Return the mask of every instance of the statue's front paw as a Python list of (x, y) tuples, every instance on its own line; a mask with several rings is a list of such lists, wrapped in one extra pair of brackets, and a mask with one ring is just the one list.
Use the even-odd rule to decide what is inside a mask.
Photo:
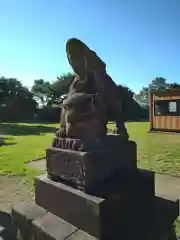
[(113, 131), (114, 134), (120, 134), (121, 132), (118, 128), (114, 128)]
[(66, 132), (65, 128), (60, 128), (56, 133), (56, 137), (65, 138), (66, 136)]

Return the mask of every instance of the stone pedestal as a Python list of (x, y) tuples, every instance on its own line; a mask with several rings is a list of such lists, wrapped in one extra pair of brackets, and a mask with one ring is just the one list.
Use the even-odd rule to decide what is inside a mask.
[(82, 192), (66, 185), (61, 183), (55, 182), (47, 178), (45, 174), (44, 176), (37, 177), (35, 181), (35, 192), (36, 198), (35, 200), (36, 204), (42, 207), (48, 211), (62, 218), (66, 221), (88, 233), (100, 238), (101, 234), (101, 227), (104, 228), (105, 216), (107, 212), (113, 205), (114, 201), (107, 201), (104, 199), (89, 195)]
[[(123, 201), (120, 196), (111, 196), (111, 199), (104, 199), (91, 196), (60, 183), (55, 183), (47, 178), (44, 174), (36, 179), (36, 204), (26, 204), (24, 203), (14, 207), (12, 210), (12, 215), (17, 224), (21, 234), (22, 240), (28, 240), (32, 239), (39, 240), (107, 240), (115, 239), (120, 240), (162, 240), (176, 240), (172, 238), (173, 232), (173, 221), (177, 218), (179, 211), (179, 204), (177, 200), (173, 199), (164, 199), (156, 196), (149, 202), (143, 203), (137, 201), (136, 196), (130, 198), (126, 197)], [(48, 193), (48, 187), (53, 189)]]
[[(67, 149), (59, 148), (51, 148), (47, 149), (46, 154), (47, 166), (47, 170), (49, 177), (53, 180), (64, 180), (74, 187), (82, 190), (86, 192), (92, 192), (92, 190), (97, 183), (110, 177), (114, 174), (121, 169), (124, 171), (128, 170), (134, 172), (137, 168), (137, 150), (136, 143), (131, 141), (127, 142), (122, 142), (118, 137), (114, 139), (111, 137), (104, 140), (104, 145), (107, 147), (105, 148), (93, 151), (76, 151)], [(113, 147), (110, 148), (111, 144), (114, 144)], [(62, 146), (67, 146), (63, 141), (64, 145)]]
[[(147, 203), (154, 199), (154, 186), (153, 173), (151, 179), (147, 179), (147, 175), (141, 176), (142, 180), (147, 183), (140, 186), (138, 183), (140, 176), (135, 179), (127, 188), (120, 187), (120, 182), (116, 185), (116, 189), (113, 189), (113, 183), (106, 181), (106, 191), (99, 188), (99, 192), (104, 193), (104, 198), (90, 195), (59, 182), (55, 182), (47, 178), (47, 176), (43, 175), (35, 179), (35, 188), (36, 204), (44, 208), (45, 209), (86, 232), (99, 239), (107, 239), (112, 235), (110, 225), (115, 219), (123, 223), (125, 219), (130, 218), (132, 213), (137, 209), (148, 211), (150, 211), (152, 206)], [(146, 191), (148, 187), (149, 191)], [(112, 189), (109, 187), (112, 186)]]
[[(26, 204), (14, 207), (12, 211), (12, 215), (20, 230), (21, 235), (24, 240), (32, 239), (39, 240), (50, 240), (54, 239), (61, 240), (93, 240), (97, 239), (102, 240), (130, 240), (134, 239), (141, 240), (171, 240), (171, 238), (166, 238), (172, 229), (173, 223), (179, 214), (179, 201), (160, 198), (155, 193), (154, 173), (150, 171), (138, 169), (136, 164), (137, 162), (136, 144), (133, 142), (121, 142), (116, 138), (111, 137), (105, 139), (103, 148), (88, 151), (88, 147), (93, 145), (86, 142), (85, 148), (80, 150), (74, 149), (69, 150), (66, 146), (73, 146), (72, 142), (66, 139), (59, 142), (61, 148), (51, 148), (47, 149), (47, 174), (35, 178), (35, 204), (31, 205)], [(114, 140), (114, 146), (110, 147)], [(78, 148), (80, 142), (75, 146)]]
[(47, 211), (39, 206), (34, 204), (30, 204), (22, 203), (13, 208), (12, 210), (12, 214), (13, 218), (16, 222), (20, 232), (21, 236), (21, 240), (62, 240), (97, 240), (94, 237), (86, 233), (69, 223)]

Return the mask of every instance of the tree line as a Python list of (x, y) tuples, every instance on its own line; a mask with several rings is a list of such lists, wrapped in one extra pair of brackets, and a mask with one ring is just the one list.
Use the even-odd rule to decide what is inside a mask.
[(148, 108), (148, 95), (150, 90), (157, 90), (174, 89), (180, 89), (180, 84), (176, 82), (172, 83), (169, 83), (167, 79), (163, 77), (156, 77), (156, 78), (152, 80), (150, 84), (148, 86), (144, 86), (140, 91), (139, 93), (134, 96), (136, 100), (141, 106), (143, 108)]
[[(0, 121), (18, 121), (31, 120), (35, 119), (49, 121), (59, 121), (60, 115), (60, 106), (62, 102), (66, 97), (68, 92), (69, 87), (74, 77), (73, 73), (68, 73), (62, 75), (52, 82), (47, 81), (43, 79), (36, 79), (31, 89), (29, 89), (23, 85), (21, 81), (15, 78), (0, 77)], [(149, 89), (180, 88), (180, 85), (177, 83), (169, 84), (166, 79), (161, 77), (156, 77), (147, 87), (143, 87), (141, 91), (136, 95), (129, 87), (125, 86), (123, 87), (127, 88), (128, 92), (133, 99), (139, 104), (144, 111), (144, 118), (148, 117), (148, 93)], [(138, 108), (133, 111), (139, 111)], [(121, 87), (121, 85), (118, 86)]]

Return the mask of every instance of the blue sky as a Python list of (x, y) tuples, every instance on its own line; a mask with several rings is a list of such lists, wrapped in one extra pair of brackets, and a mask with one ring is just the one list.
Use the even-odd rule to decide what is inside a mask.
[(177, 81), (180, 82), (180, 1), (178, 0), (25, 0), (0, 0), (0, 76), (16, 77), (22, 81), (28, 87), (32, 86), (34, 79), (41, 78), (52, 81), (58, 76), (70, 70), (65, 53), (65, 44), (67, 39), (71, 37), (76, 37), (82, 40), (100, 56), (106, 63), (108, 72), (116, 83), (125, 84), (137, 92), (140, 90), (143, 85), (147, 85), (151, 80), (157, 76), (161, 76), (166, 78), (171, 82)]

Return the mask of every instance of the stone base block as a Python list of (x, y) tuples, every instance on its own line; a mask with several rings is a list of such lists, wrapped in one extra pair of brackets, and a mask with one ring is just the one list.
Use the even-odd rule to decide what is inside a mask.
[(111, 228), (111, 237), (108, 239), (115, 239), (122, 240), (120, 239), (133, 240), (176, 240), (175, 235), (175, 230), (173, 225), (179, 214), (179, 203), (177, 199), (166, 199), (156, 196), (152, 202), (150, 208), (146, 208), (138, 206), (136, 208), (132, 209), (131, 214), (127, 211), (127, 215), (123, 215), (123, 221), (120, 221), (121, 212), (118, 212), (111, 220), (111, 225), (108, 226)]
[(24, 240), (31, 240), (32, 232), (32, 223), (35, 219), (44, 217), (46, 213), (46, 210), (34, 204), (20, 203), (22, 204), (17, 205), (13, 208), (12, 209), (12, 216), (15, 221), (17, 224), (17, 226), (21, 234), (21, 238)]
[(119, 147), (111, 148), (105, 148), (98, 151), (92, 151), (86, 152), (57, 148), (50, 148), (46, 150), (47, 172), (51, 179), (56, 180), (64, 179), (69, 181), (73, 186), (78, 188), (87, 192), (92, 188), (92, 186), (105, 179), (113, 175), (115, 171), (122, 169), (128, 169), (134, 171), (137, 167), (137, 154), (136, 143), (131, 141), (126, 142), (119, 142)]
[(173, 221), (177, 218), (178, 212), (176, 200), (167, 200), (160, 198), (156, 198), (154, 202), (153, 206), (150, 212), (144, 212), (139, 209), (135, 211), (122, 222), (118, 220), (118, 215), (115, 215), (110, 225), (108, 226), (111, 230), (111, 235), (106, 238), (96, 238), (77, 228), (69, 223), (58, 217), (48, 212), (42, 208), (34, 204), (20, 204), (16, 206), (12, 209), (12, 215), (13, 219), (16, 223), (19, 229), (20, 235), (22, 240), (67, 240), (133, 240), (166, 240), (175, 240), (176, 238), (175, 233), (173, 227)]
[[(46, 209), (59, 217), (98, 238), (110, 235), (109, 230), (109, 226), (118, 212), (118, 223), (123, 222), (130, 217), (132, 213), (136, 209), (145, 211), (149, 211), (151, 208), (151, 204), (154, 199), (154, 175), (152, 172), (144, 171), (139, 171), (132, 179), (130, 174), (129, 179), (120, 175), (113, 179), (103, 182), (99, 185), (97, 185), (97, 195), (95, 196), (87, 194), (82, 191), (76, 189), (61, 183), (52, 181), (45, 175), (35, 178), (35, 188), (36, 204)], [(120, 178), (120, 177), (122, 177), (122, 183)]]
[(126, 198), (132, 198), (142, 202), (146, 201), (152, 201), (152, 200), (155, 196), (155, 178), (154, 173), (153, 171), (137, 169), (136, 171), (132, 171), (126, 170), (119, 171), (114, 174), (111, 177), (101, 181), (92, 187), (91, 191), (87, 193), (95, 196), (107, 199), (110, 195), (119, 193), (120, 194), (125, 196), (129, 196)]
[(30, 239), (40, 240), (92, 240), (97, 239), (93, 237), (72, 225), (66, 222), (62, 219), (50, 213), (45, 211), (44, 209), (34, 204), (21, 204), (16, 206), (12, 209), (12, 215), (19, 229), (20, 236), (22, 240), (32, 240)]
[(45, 174), (39, 177), (36, 177), (35, 182), (35, 198), (36, 204), (46, 209), (50, 212), (54, 214), (75, 226), (92, 235), (100, 239), (106, 234), (101, 230), (107, 230), (106, 221), (108, 218), (108, 212), (111, 204), (111, 211), (113, 211), (114, 202), (118, 200), (115, 199), (111, 201), (107, 201), (104, 199), (89, 195), (81, 191), (68, 186), (59, 182), (55, 182), (47, 178)]
[[(146, 216), (145, 227), (142, 232), (142, 238), (143, 236), (148, 240), (166, 240), (164, 239), (171, 240), (176, 240), (175, 231), (174, 225), (173, 225), (179, 214), (179, 200), (177, 199), (171, 199), (169, 198), (167, 199), (156, 196), (155, 200), (152, 206), (151, 214), (149, 216), (144, 214)], [(140, 229), (136, 229), (136, 233), (140, 233)], [(142, 221), (141, 219), (141, 224), (143, 225)]]

